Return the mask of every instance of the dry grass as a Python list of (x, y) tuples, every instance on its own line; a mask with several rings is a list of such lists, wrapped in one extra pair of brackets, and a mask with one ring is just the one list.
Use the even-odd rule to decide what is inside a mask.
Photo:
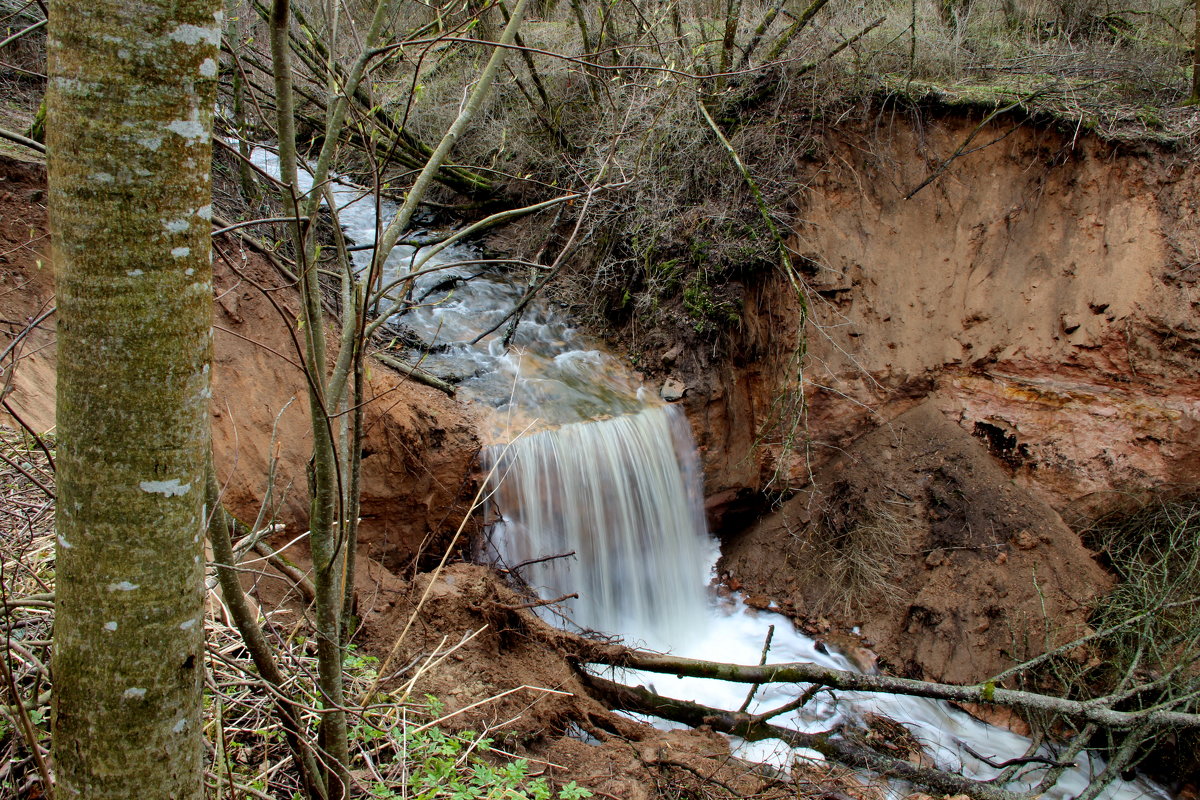
[(846, 616), (860, 611), (876, 601), (897, 598), (899, 594), (895, 574), (901, 559), (909, 554), (909, 531), (905, 520), (888, 509), (873, 505), (853, 504), (849, 507), (835, 496), (831, 499), (818, 524), (791, 533), (796, 543), (795, 557), (789, 563), (798, 570), (797, 579), (823, 589), (814, 605), (823, 613), (830, 611)]
[[(1152, 498), (1136, 511), (1102, 518), (1085, 536), (1115, 572), (1119, 582), (1097, 610), (1093, 623), (1098, 628), (1121, 626), (1097, 646), (1101, 664), (1086, 663), (1082, 691), (1126, 695), (1125, 706), (1132, 709), (1163, 708), (1194, 712), (1200, 709), (1200, 535), (1200, 496), (1178, 499)], [(1155, 771), (1177, 780), (1200, 769), (1200, 737), (1194, 731), (1176, 735), (1146, 734), (1135, 757), (1156, 760)]]
[[(5, 701), (0, 707), (0, 796), (27, 797), (41, 782), (32, 746), (44, 753), (49, 741), (50, 643), (53, 615), (54, 565), (54, 503), (45, 490), (53, 491), (53, 474), (48, 456), (30, 437), (0, 427), (0, 598), (3, 602), (3, 664), (0, 670)], [(20, 709), (13, 700), (14, 689), (25, 709)], [(51, 449), (53, 440), (42, 438)], [(31, 747), (30, 732), (36, 741)]]
[(844, 530), (831, 534), (823, 542), (830, 584), (833, 588), (833, 598), (848, 613), (851, 609), (861, 607), (871, 600), (897, 597), (899, 593), (894, 574), (901, 556), (907, 553), (908, 537), (906, 528), (902, 519), (887, 509), (877, 507), (866, 510), (858, 521)]
[(1200, 658), (1200, 615), (1196, 614), (1200, 591), (1200, 499), (1169, 500), (1151, 499), (1135, 512), (1106, 516), (1085, 533), (1085, 537), (1118, 577), (1118, 583), (1096, 612), (1094, 623), (1100, 629), (1142, 616), (1138, 625), (1121, 628), (1105, 645), (1108, 657), (1104, 668), (1112, 671), (1107, 684), (1115, 685), (1136, 680), (1134, 676), (1172, 676), (1153, 697), (1153, 702), (1178, 703), (1194, 708), (1196, 701), (1188, 696), (1200, 688), (1200, 674), (1194, 666)]

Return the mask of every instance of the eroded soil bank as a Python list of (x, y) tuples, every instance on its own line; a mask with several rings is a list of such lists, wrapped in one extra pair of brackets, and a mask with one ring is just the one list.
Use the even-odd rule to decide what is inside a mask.
[[(797, 223), (791, 242), (803, 261), (812, 307), (804, 372), (805, 424), (800, 438), (783, 443), (771, 413), (795, 372), (800, 316), (796, 297), (778, 275), (741, 285), (742, 317), (726, 352), (669, 333), (640, 339), (640, 364), (652, 379), (680, 386), (706, 465), (710, 511), (726, 542), (722, 578), (760, 604), (775, 603), (821, 636), (858, 625), (886, 667), (897, 673), (966, 681), (987, 677), (1021, 656), (1010, 644), (1049, 615), (1062, 638), (1086, 625), (1088, 607), (1111, 583), (1061, 517), (1096, 513), (1122, 488), (1200, 483), (1200, 338), (1196, 326), (1197, 183), (1193, 168), (1170, 153), (1133, 151), (1022, 124), (991, 122), (975, 138), (990, 145), (953, 160), (935, 183), (904, 199), (972, 133), (979, 120), (952, 116), (934, 123), (896, 115), (879, 123), (827, 133), (818, 150), (794, 155)], [(488, 630), (426, 672), (417, 691), (435, 692), (453, 711), (526, 684), (571, 693), (572, 698), (525, 689), (455, 719), (456, 726), (507, 725), (509, 745), (541, 753), (549, 764), (614, 797), (647, 796), (732, 765), (723, 741), (709, 734), (657, 734), (609, 714), (582, 692), (550, 634), (488, 570), (460, 565), (437, 579), (408, 572), (421, 549), (439, 553), (467, 510), (477, 447), (470, 408), (376, 367), (364, 466), (364, 539), (359, 581), (365, 650), (409, 662), (486, 625)], [(272, 508), (295, 531), (304, 530), (306, 403), (292, 336), (297, 306), (283, 279), (260, 258), (224, 241), (215, 265), (217, 293), (214, 440), (230, 506), (243, 518), (255, 518), (273, 473)], [(54, 303), (41, 168), (4, 161), (0, 163), (0, 310), (12, 336)], [(35, 429), (53, 425), (53, 317), (25, 338), (9, 403)], [(865, 552), (885, 555), (878, 591), (848, 597), (823, 553), (832, 534), (866, 531)], [(793, 495), (783, 506), (760, 515), (765, 488)], [(563, 734), (574, 724), (604, 743), (596, 748)], [(265, 582), (259, 588), (267, 605), (283, 601)], [(418, 620), (397, 650), (395, 641), (414, 613)]]
[[(803, 376), (805, 426), (793, 441), (784, 442), (776, 412), (795, 373), (801, 305), (778, 273), (744, 282), (741, 322), (729, 333), (729, 358), (713, 359), (714, 346), (680, 346), (668, 336), (639, 331), (641, 362), (652, 376), (684, 397), (705, 461), (711, 517), (725, 540), (724, 580), (759, 600), (793, 609), (814, 632), (860, 626), (890, 667), (909, 674), (958, 680), (983, 680), (1023, 655), (1011, 644), (1043, 628), (1043, 594), (1056, 637), (1078, 629), (1109, 581), (1061, 518), (1077, 523), (1121, 504), (1125, 491), (1152, 487), (1171, 491), (1200, 484), (1200, 332), (1197, 328), (1198, 177), (1186, 157), (1161, 150), (1113, 145), (1015, 120), (989, 122), (955, 113), (932, 120), (900, 112), (824, 133), (816, 150), (791, 156), (797, 188), (792, 248), (801, 257), (811, 311)], [(890, 566), (875, 595), (829, 585), (840, 568), (828, 542), (848, 532), (880, 528), (895, 528), (874, 543)], [(801, 493), (747, 529), (762, 487)], [(934, 172), (940, 177), (909, 197)]]
[[(980, 123), (978, 119), (953, 115), (925, 122), (897, 113), (871, 125), (826, 131), (816, 154), (793, 155), (797, 189), (792, 248), (802, 256), (812, 310), (805, 365), (807, 441), (784, 456), (761, 427), (794, 368), (789, 358), (798, 334), (798, 306), (784, 279), (775, 274), (746, 286), (742, 321), (733, 334), (732, 359), (712, 365), (702, 348), (646, 354), (645, 362), (662, 377), (678, 377), (689, 389), (685, 397), (707, 455), (712, 492), (761, 484), (778, 465), (797, 487), (852, 439), (926, 400), (986, 444), (1017, 480), (1061, 511), (1087, 497), (1131, 486), (1196, 483), (1200, 473), (1200, 331), (1197, 327), (1198, 177), (1184, 155), (1107, 144), (1016, 121), (992, 122), (976, 134), (968, 153), (946, 163)], [(908, 200), (907, 194), (944, 165), (940, 177)], [(760, 435), (766, 447), (751, 448)]]

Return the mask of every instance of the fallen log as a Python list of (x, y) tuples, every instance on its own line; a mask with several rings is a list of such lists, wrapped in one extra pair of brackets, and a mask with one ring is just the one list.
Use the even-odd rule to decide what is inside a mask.
[(1128, 730), (1142, 726), (1166, 729), (1200, 728), (1200, 715), (1166, 709), (1123, 711), (1110, 708), (1108, 698), (1081, 701), (998, 687), (991, 681), (969, 686), (936, 683), (883, 675), (870, 675), (801, 662), (760, 665), (741, 665), (692, 659), (651, 653), (625, 648), (591, 648), (586, 657), (591, 662), (679, 676), (706, 678), (745, 683), (810, 683), (835, 689), (896, 694), (967, 703), (980, 703), (1010, 707), (1021, 710), (1055, 713), (1078, 722), (1091, 723), (1110, 730)]
[(456, 390), (453, 385), (421, 369), (415, 365), (407, 363), (393, 356), (383, 353), (373, 353), (375, 358), (410, 379), (439, 390), (451, 397), (455, 396)]
[(956, 774), (915, 764), (878, 753), (833, 731), (811, 734), (773, 724), (753, 715), (719, 709), (659, 695), (642, 687), (629, 687), (581, 671), (582, 682), (601, 699), (616, 708), (655, 716), (694, 727), (705, 725), (716, 731), (755, 741), (771, 738), (779, 740), (794, 748), (805, 748), (818, 752), (829, 760), (857, 769), (863, 769), (949, 795), (965, 794), (977, 800), (1022, 800), (1026, 795), (1006, 790), (987, 782), (973, 780)]

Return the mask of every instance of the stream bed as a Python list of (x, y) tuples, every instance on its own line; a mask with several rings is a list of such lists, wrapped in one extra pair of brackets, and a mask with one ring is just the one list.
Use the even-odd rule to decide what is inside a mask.
[[(542, 613), (557, 625), (621, 636), (632, 645), (694, 658), (743, 664), (758, 664), (768, 629), (774, 627), (769, 662), (805, 661), (848, 671), (857, 668), (843, 656), (821, 649), (782, 615), (749, 609), (737, 595), (722, 597), (712, 585), (719, 545), (705, 528), (703, 481), (690, 430), (681, 410), (662, 403), (625, 364), (575, 329), (566, 310), (537, 299), (528, 306), (508, 348), (502, 342), (506, 325), (474, 342), (503, 320), (520, 300), (531, 278), (526, 271), (491, 262), (471, 246), (454, 246), (429, 259), (423, 266), (443, 268), (416, 278), (410, 295), (419, 305), (395, 320), (425, 345), (406, 354), (430, 373), (457, 380), (460, 396), (490, 409), (490, 444), (481, 455), (494, 497), (487, 558), (509, 564), (573, 552), (573, 558), (554, 558), (521, 571), (529, 585), (547, 600), (576, 592), (580, 596)], [(999, 762), (1025, 755), (1031, 741), (1008, 730), (983, 723), (941, 701), (870, 693), (825, 691), (776, 723), (808, 732), (824, 731), (875, 714), (900, 722), (921, 742), (930, 760), (941, 769), (987, 780), (1000, 772), (967, 749)], [(742, 706), (748, 687), (719, 681), (622, 673), (616, 679), (657, 686), (663, 694), (730, 710)], [(334, 183), (333, 192), (343, 230), (358, 246), (373, 242), (377, 230), (374, 200), (353, 187)], [(1104, 765), (1099, 758), (1080, 757), (1046, 796), (1065, 800), (1079, 796)], [(821, 758), (816, 753), (792, 750), (778, 742), (733, 742), (736, 755), (786, 768), (794, 758)], [(1116, 780), (1099, 796), (1110, 800), (1170, 797), (1147, 780)], [(758, 691), (748, 710), (752, 713), (783, 705), (805, 689), (795, 684), (771, 684)], [(414, 247), (398, 246), (386, 259), (385, 284), (401, 277), (425, 256)], [(1015, 791), (1035, 787), (1047, 766), (1032, 764), (1008, 786)], [(253, 156), (261, 168), (278, 173), (273, 155), (261, 148)], [(386, 220), (397, 208), (385, 200), (380, 209)], [(370, 256), (358, 251), (355, 262), (365, 268)]]

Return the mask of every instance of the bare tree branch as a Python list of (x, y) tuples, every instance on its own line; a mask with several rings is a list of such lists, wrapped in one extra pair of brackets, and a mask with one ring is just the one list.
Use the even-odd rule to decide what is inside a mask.
[(649, 714), (696, 727), (701, 725), (751, 741), (775, 738), (793, 747), (814, 750), (829, 759), (854, 768), (865, 769), (948, 794), (965, 794), (977, 800), (1019, 800), (1023, 795), (1001, 789), (990, 783), (972, 780), (955, 774), (917, 765), (878, 753), (845, 737), (835, 735), (835, 731), (812, 734), (772, 724), (747, 714), (727, 711), (659, 695), (642, 687), (630, 687), (595, 676), (583, 674), (584, 682), (606, 701), (621, 709)]
[(982, 703), (1058, 714), (1071, 719), (1115, 730), (1127, 730), (1143, 725), (1173, 729), (1200, 728), (1200, 715), (1168, 710), (1138, 711), (1119, 711), (1106, 706), (1107, 697), (1088, 701), (1077, 701), (1030, 692), (1000, 688), (991, 682), (970, 686), (961, 686), (880, 675), (870, 675), (828, 668), (816, 664), (797, 662), (766, 665), (741, 665), (654, 654), (630, 649), (614, 652), (600, 652), (587, 656), (596, 662), (653, 672), (745, 683), (813, 683), (837, 689), (907, 695), (967, 703)]

